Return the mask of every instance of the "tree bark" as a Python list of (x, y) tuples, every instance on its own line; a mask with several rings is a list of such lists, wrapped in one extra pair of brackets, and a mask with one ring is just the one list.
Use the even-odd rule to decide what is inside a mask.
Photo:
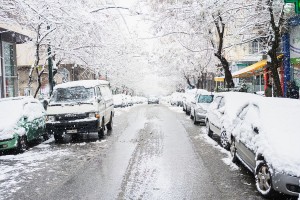
[(270, 69), (272, 76), (274, 84), (274, 96), (281, 97), (283, 96), (282, 87), (281, 88), (280, 78), (278, 72), (278, 68), (280, 67), (280, 63), (277, 57), (277, 52), (279, 45), (281, 39), (280, 28), (283, 24), (284, 20), (283, 19), (284, 12), (282, 7), (281, 17), (280, 15), (278, 26), (276, 26), (273, 10), (273, 0), (271, 0), (268, 2), (270, 17), (270, 21), (272, 29), (274, 33), (274, 38), (272, 38), (271, 47), (271, 48), (268, 52), (269, 57), (270, 55), (271, 60), (270, 64), (269, 62)]
[(232, 77), (231, 71), (229, 69), (229, 64), (226, 58), (222, 55), (224, 39), (225, 25), (221, 16), (219, 12), (218, 17), (214, 17), (213, 15), (214, 21), (214, 23), (216, 27), (219, 39), (218, 48), (217, 52), (214, 54), (220, 61), (225, 73), (225, 78), (226, 86), (227, 88), (231, 88), (234, 87), (234, 83)]

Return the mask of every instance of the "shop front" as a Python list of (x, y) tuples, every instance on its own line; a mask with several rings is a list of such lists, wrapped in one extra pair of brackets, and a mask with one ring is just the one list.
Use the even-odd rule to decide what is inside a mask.
[(11, 97), (18, 96), (18, 85), (17, 64), (17, 59), (16, 44), (18, 44), (22, 43), (26, 40), (26, 36), (23, 35), (0, 27), (0, 59), (1, 57), (0, 64), (0, 98)]
[(291, 19), (290, 20), (290, 57), (291, 75), (291, 79), (295, 81), (298, 87), (299, 85), (300, 87), (300, 18), (299, 16)]

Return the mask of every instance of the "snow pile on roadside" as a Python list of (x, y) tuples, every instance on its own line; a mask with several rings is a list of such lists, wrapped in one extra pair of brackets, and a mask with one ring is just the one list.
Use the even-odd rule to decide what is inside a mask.
[[(231, 171), (239, 170), (239, 167), (235, 164), (232, 161), (232, 157), (229, 151), (225, 150), (225, 149), (218, 145), (218, 143), (211, 138), (206, 134), (200, 134), (199, 137), (203, 139), (205, 142), (209, 144), (213, 147), (218, 150), (222, 153), (226, 155), (227, 156), (221, 159), (225, 164), (229, 166)], [(205, 127), (202, 127), (201, 130), (202, 133), (206, 133), (206, 131), (207, 131)]]
[(183, 108), (182, 107), (168, 106), (169, 109), (178, 113), (184, 113)]
[(61, 150), (49, 151), (50, 145), (48, 144), (38, 144), (39, 151), (35, 152), (31, 151), (24, 152), (23, 154), (13, 155), (6, 155), (0, 157), (0, 193), (2, 197), (7, 197), (19, 190), (21, 188), (17, 185), (23, 182), (29, 181), (31, 178), (30, 174), (39, 170), (42, 169), (42, 165), (45, 160), (52, 158), (57, 158), (71, 154), (65, 150)]

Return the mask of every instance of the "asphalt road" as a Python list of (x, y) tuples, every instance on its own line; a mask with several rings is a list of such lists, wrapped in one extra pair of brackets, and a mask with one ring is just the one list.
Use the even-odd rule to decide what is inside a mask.
[(237, 166), (230, 162), (229, 153), (218, 146), (217, 142), (208, 137), (205, 133), (205, 127), (197, 126), (178, 108), (169, 108), (163, 105), (141, 105), (128, 109), (118, 109), (114, 121), (114, 129), (101, 141), (95, 141), (96, 137), (69, 144), (56, 144), (51, 140), (32, 147), (28, 152), (15, 156), (0, 156), (0, 199), (47, 199), (51, 200), (66, 199), (109, 199), (162, 199), (166, 200), (199, 199), (264, 199), (256, 192), (253, 175), (241, 166)]

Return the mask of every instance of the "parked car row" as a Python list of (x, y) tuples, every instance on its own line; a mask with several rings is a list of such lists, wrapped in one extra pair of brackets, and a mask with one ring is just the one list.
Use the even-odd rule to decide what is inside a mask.
[(159, 104), (159, 98), (155, 96), (150, 96), (148, 99), (148, 104)]
[(299, 143), (300, 139), (298, 120), (300, 116), (300, 102), (296, 100), (277, 98), (268, 98), (253, 94), (236, 92), (213, 93), (203, 93), (195, 97), (191, 107), (191, 117), (195, 123), (203, 121), (207, 128), (207, 133), (209, 137), (216, 136), (220, 139), (220, 145), (231, 152), (233, 162), (240, 162), (254, 174), (255, 181), (257, 190), (265, 197), (269, 197), (278, 192), (294, 196), (299, 196), (300, 192), (300, 153), (300, 147)]
[(114, 105), (115, 108), (122, 107), (122, 108), (134, 105), (135, 104), (141, 104), (146, 102), (148, 100), (144, 97), (137, 96), (133, 96), (122, 94), (115, 94), (117, 95), (113, 95)]

